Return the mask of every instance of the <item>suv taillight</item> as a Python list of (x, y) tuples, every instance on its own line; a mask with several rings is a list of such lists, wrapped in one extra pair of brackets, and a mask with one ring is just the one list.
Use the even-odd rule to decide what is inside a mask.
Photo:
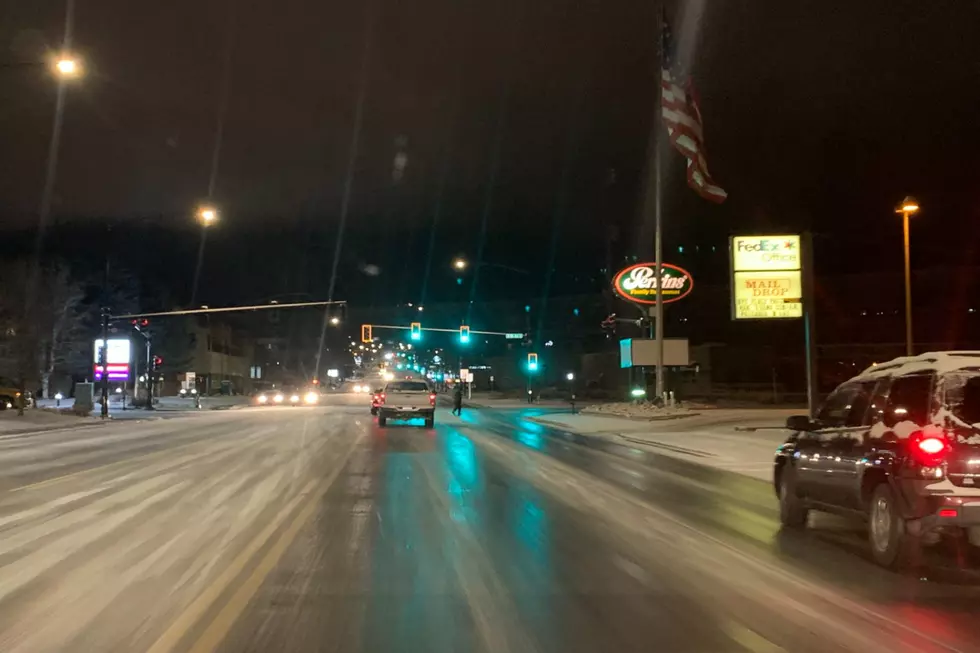
[(908, 441), (910, 454), (914, 461), (926, 467), (936, 467), (942, 464), (951, 450), (950, 443), (943, 431), (936, 429), (924, 429), (913, 432), (909, 437)]
[(429, 397), (430, 403), (431, 406), (435, 406), (436, 402), (436, 397), (437, 397), (436, 393), (430, 393)]
[(381, 403), (385, 403), (386, 398), (386, 394), (384, 393), (379, 393), (378, 398), (379, 402)]

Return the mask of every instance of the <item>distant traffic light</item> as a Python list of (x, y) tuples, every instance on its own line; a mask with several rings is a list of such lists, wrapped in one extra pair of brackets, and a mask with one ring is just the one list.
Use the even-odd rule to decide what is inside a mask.
[(528, 353), (527, 358), (527, 366), (529, 372), (534, 372), (538, 371), (538, 355), (535, 353)]
[(410, 336), (412, 340), (417, 341), (421, 340), (421, 323), (417, 322), (411, 322), (411, 332)]
[(312, 383), (314, 385), (319, 385), (319, 381), (318, 378), (313, 378)]
[(373, 342), (372, 329), (372, 325), (368, 324), (364, 324), (361, 328), (361, 339), (362, 343), (369, 343)]
[(133, 319), (131, 322), (133, 326), (138, 329), (148, 327), (150, 323), (148, 319), (144, 318), (140, 319)]
[(459, 342), (462, 344), (470, 344), (470, 326), (462, 325), (459, 330)]
[(157, 355), (152, 358), (152, 366), (151, 371), (156, 371), (162, 366), (163, 362), (163, 358), (161, 356)]
[(531, 306), (529, 305), (525, 305), (524, 309), (526, 313), (530, 313), (531, 310)]

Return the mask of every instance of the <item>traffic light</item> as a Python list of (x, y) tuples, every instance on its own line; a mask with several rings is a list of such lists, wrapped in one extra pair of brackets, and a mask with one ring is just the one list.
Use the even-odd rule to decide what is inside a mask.
[(461, 325), (459, 331), (459, 342), (462, 344), (470, 344), (470, 327), (466, 325)]
[(411, 331), (410, 336), (413, 341), (417, 341), (421, 340), (421, 323), (417, 322), (411, 322)]
[(134, 319), (130, 322), (135, 328), (139, 329), (148, 327), (150, 323), (149, 319), (144, 318), (140, 319)]
[(369, 343), (373, 342), (372, 330), (372, 326), (369, 324), (364, 324), (361, 328), (361, 339), (362, 343)]
[(527, 358), (527, 366), (529, 372), (534, 372), (538, 371), (538, 355), (535, 353), (528, 353)]
[(163, 359), (160, 355), (155, 355), (152, 360), (152, 364), (151, 371), (155, 372), (159, 370), (163, 363)]
[(314, 386), (319, 385), (319, 381), (318, 378), (313, 378), (312, 383)]

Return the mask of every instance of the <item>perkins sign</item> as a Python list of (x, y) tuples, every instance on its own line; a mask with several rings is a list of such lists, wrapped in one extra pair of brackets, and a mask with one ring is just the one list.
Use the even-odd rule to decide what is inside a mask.
[(798, 318), (803, 316), (802, 289), (801, 239), (799, 235), (779, 235), (775, 236), (734, 236), (731, 240), (733, 319), (751, 319)]
[[(627, 300), (644, 304), (656, 304), (657, 295), (656, 264), (652, 263), (641, 263), (629, 267), (617, 273), (613, 281), (613, 287), (616, 293)], [(690, 294), (693, 288), (693, 281), (689, 273), (681, 268), (668, 264), (662, 264), (662, 273), (660, 283), (662, 290), (663, 303), (669, 303), (678, 300)]]

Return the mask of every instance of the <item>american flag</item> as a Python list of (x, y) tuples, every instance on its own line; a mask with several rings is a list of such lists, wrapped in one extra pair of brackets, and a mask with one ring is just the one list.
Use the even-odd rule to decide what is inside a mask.
[(671, 143), (687, 160), (687, 173), (688, 185), (705, 199), (717, 203), (723, 202), (728, 194), (714, 182), (708, 170), (704, 143), (702, 118), (693, 84), (689, 76), (675, 68), (672, 38), (669, 24), (664, 15), (662, 19), (661, 88), (661, 103), (662, 115)]

